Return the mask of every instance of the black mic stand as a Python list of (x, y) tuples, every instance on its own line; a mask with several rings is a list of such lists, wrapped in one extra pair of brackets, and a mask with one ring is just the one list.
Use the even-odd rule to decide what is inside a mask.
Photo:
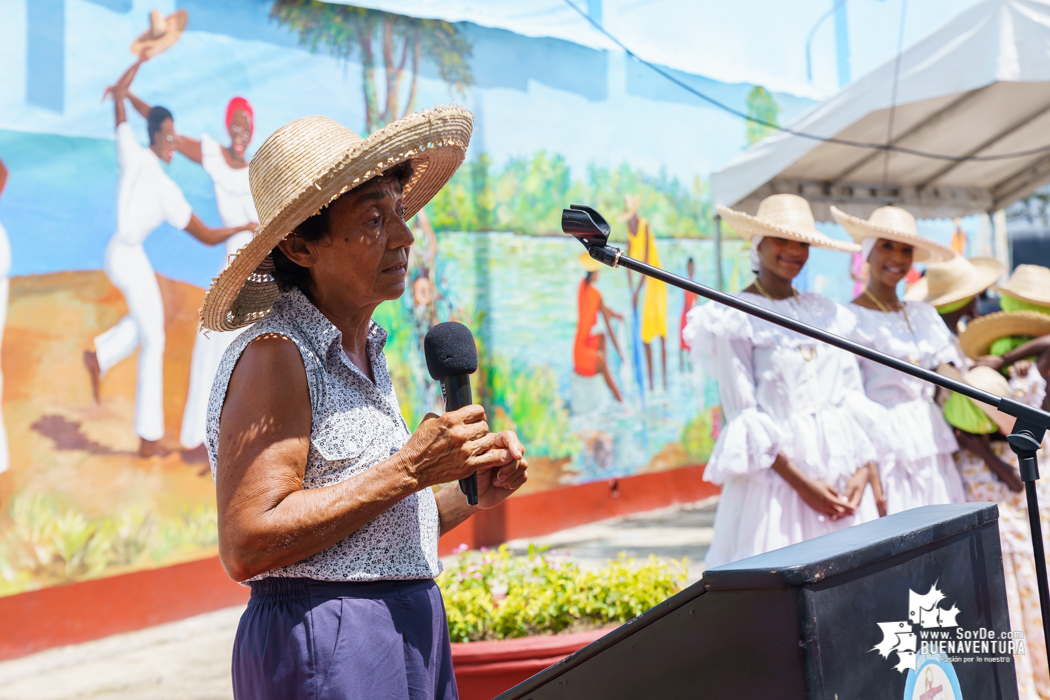
[(823, 330), (787, 317), (728, 294), (707, 287), (626, 256), (617, 248), (608, 245), (610, 227), (601, 215), (589, 206), (572, 205), (562, 213), (562, 231), (580, 240), (592, 258), (611, 267), (623, 267), (735, 309), (934, 384), (990, 406), (1016, 418), (1013, 432), (1006, 438), (1019, 460), (1020, 474), (1025, 486), (1046, 648), (1050, 650), (1050, 627), (1047, 623), (1050, 612), (1050, 600), (1036, 485), (1039, 475), (1036, 453), (1040, 448), (1045, 433), (1050, 427), (1050, 413), (1028, 406), (1008, 397), (1001, 397), (877, 351)]

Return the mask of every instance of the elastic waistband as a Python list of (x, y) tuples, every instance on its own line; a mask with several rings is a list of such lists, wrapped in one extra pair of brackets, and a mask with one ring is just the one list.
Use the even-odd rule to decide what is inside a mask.
[(293, 600), (307, 598), (337, 599), (344, 598), (377, 599), (396, 597), (404, 597), (436, 585), (433, 579), (364, 581), (325, 581), (306, 578), (268, 577), (250, 583), (252, 601), (264, 601)]

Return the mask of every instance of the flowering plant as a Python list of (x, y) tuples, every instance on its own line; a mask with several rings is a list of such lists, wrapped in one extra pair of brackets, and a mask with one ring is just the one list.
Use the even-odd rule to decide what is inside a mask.
[(457, 562), (438, 577), (437, 582), (443, 594), (451, 639), (455, 642), (508, 639), (536, 635), (583, 631), (626, 622), (680, 590), (686, 579), (685, 562), (660, 563), (653, 554), (641, 565), (623, 553), (599, 571), (585, 571), (565, 556), (530, 544), (527, 555), (513, 555), (505, 544), (494, 550), (482, 549), (480, 555), (468, 553), (465, 545), (461, 545)]

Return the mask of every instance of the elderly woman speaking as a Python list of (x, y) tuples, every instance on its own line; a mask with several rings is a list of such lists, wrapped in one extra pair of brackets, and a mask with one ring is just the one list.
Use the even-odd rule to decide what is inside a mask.
[[(462, 163), (472, 130), (473, 116), (462, 108), (441, 107), (410, 115), (363, 139), (326, 117), (298, 119), (271, 134), (251, 162), (249, 181), (262, 226), (213, 284), (201, 312), (205, 328), (230, 331), (253, 323), (225, 352), (214, 383), (208, 413), (207, 445), (217, 489), (220, 558), (230, 577), (251, 585), (251, 599), (238, 627), (233, 654), (233, 685), (236, 698), (456, 698), (444, 604), (433, 579), (441, 570), (437, 552), (438, 538), (479, 510), (496, 506), (526, 482), (525, 450), (513, 432), (489, 433), (484, 411), (479, 405), (424, 419), (413, 434), (402, 419), (383, 350), (387, 334), (370, 318), (378, 305), (403, 295), (412, 235), (405, 222), (439, 191)], [(471, 508), (455, 482), (478, 470), (480, 503)]]

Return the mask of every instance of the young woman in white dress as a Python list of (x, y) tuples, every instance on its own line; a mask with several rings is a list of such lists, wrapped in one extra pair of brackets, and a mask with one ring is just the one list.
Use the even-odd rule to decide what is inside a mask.
[[(895, 290), (915, 262), (934, 263), (952, 259), (954, 252), (918, 235), (914, 217), (904, 209), (888, 206), (876, 209), (868, 220), (853, 217), (832, 206), (832, 215), (861, 246), (870, 271), (867, 286), (848, 308), (858, 317), (851, 340), (932, 371), (942, 364), (961, 365), (950, 333), (934, 308), (923, 301), (900, 301)], [(885, 494), (887, 512), (892, 514), (920, 506), (966, 501), (963, 484), (952, 457), (958, 448), (954, 434), (934, 400), (935, 386), (867, 359), (858, 358), (867, 397), (887, 408), (888, 427), (894, 440), (881, 451), (876, 463)]]
[[(176, 136), (176, 149), (189, 159), (201, 165), (213, 182), (217, 209), (224, 226), (234, 227), (258, 223), (258, 215), (250, 192), (248, 162), (244, 156), (253, 134), (254, 120), (251, 104), (242, 97), (234, 97), (228, 103), (225, 121), (231, 145), (223, 147), (206, 133), (198, 140), (181, 135)], [(180, 434), (184, 455), (194, 461), (208, 462), (204, 444), (207, 406), (213, 381), (223, 353), (240, 332), (214, 332), (199, 332), (196, 337), (191, 361), (189, 387)], [(251, 231), (242, 231), (225, 240), (225, 259), (219, 271), (224, 270), (231, 257), (253, 238)], [(148, 114), (152, 107), (129, 92), (130, 99), (140, 113)]]
[[(881, 408), (865, 397), (857, 363), (852, 355), (714, 302), (692, 309), (684, 333), (698, 366), (714, 364), (725, 422), (705, 471), (704, 479), (722, 486), (712, 541), (704, 562), (710, 568), (799, 542), (878, 517), (868, 466), (876, 457), (876, 448), (868, 434), (879, 434)], [(855, 320), (852, 313), (819, 294), (795, 292), (791, 283), (807, 262), (810, 245), (850, 253), (860, 246), (831, 239), (816, 230), (809, 204), (799, 196), (783, 194), (764, 199), (755, 218), (720, 206), (718, 211), (739, 235), (750, 239), (755, 282), (738, 296), (752, 303), (842, 336), (851, 334)]]

